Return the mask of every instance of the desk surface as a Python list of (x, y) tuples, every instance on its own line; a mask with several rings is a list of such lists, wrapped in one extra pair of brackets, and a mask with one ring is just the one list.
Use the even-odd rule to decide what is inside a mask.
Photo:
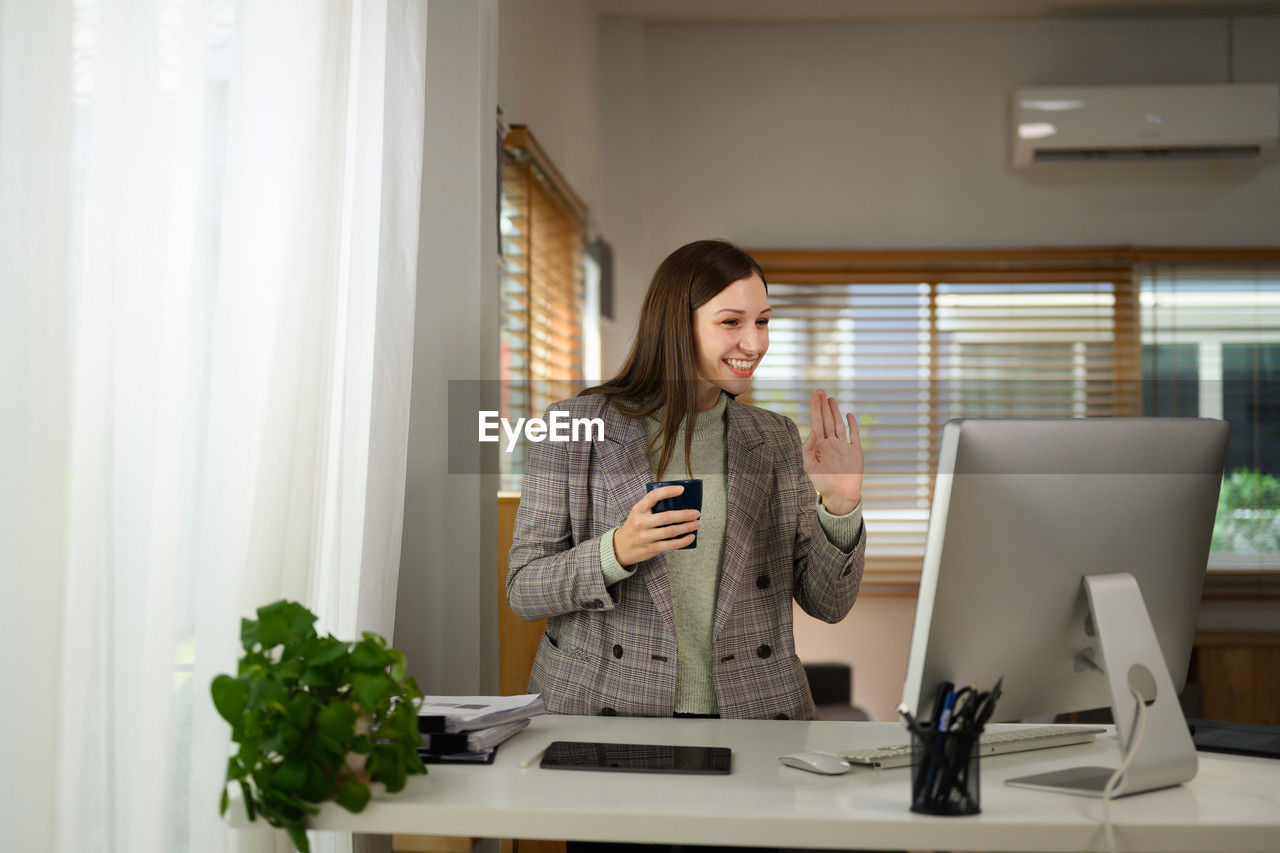
[[(789, 847), (960, 850), (1106, 850), (1100, 800), (1007, 787), (1006, 778), (1081, 764), (1114, 765), (1120, 760), (1114, 735), (1103, 735), (1093, 744), (981, 759), (981, 815), (952, 818), (919, 815), (909, 812), (909, 768), (882, 770), (857, 768), (843, 776), (822, 776), (780, 766), (777, 755), (808, 749), (840, 750), (905, 742), (905, 730), (893, 723), (765, 721), (544, 716), (499, 749), (494, 765), (430, 765), (427, 777), (413, 777), (399, 794), (376, 793), (364, 813), (353, 815), (332, 804), (322, 809), (314, 828), (360, 832)], [(1190, 784), (1112, 801), (1112, 817), (1117, 847), (1122, 850), (1199, 851), (1280, 851), (1280, 761), (1201, 753), (1198, 775)], [(699, 776), (546, 770), (521, 764), (540, 753), (552, 739), (721, 746), (734, 750), (730, 776)]]

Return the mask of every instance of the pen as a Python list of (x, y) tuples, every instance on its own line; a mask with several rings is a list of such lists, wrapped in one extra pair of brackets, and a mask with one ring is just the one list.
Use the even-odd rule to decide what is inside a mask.
[(964, 729), (972, 719), (976, 707), (985, 694), (980, 693), (976, 684), (958, 690), (950, 721), (950, 729), (954, 731)]
[(936, 729), (937, 735), (935, 743), (941, 756), (933, 756), (921, 794), (921, 806), (928, 808), (941, 792), (935, 790), (935, 784), (938, 780), (941, 770), (945, 771), (946, 762), (945, 758), (946, 754), (945, 748), (946, 738), (957, 696), (953, 685), (946, 695), (936, 720)]
[(932, 711), (934, 715), (935, 722), (940, 715), (942, 707), (948, 695), (954, 692), (954, 683), (944, 680), (937, 685), (932, 706)]
[(1001, 694), (1003, 678), (1002, 675), (998, 680), (993, 688), (989, 693), (985, 694), (975, 715), (975, 726), (980, 730), (990, 718), (993, 714), (995, 705)]
[(909, 729), (918, 734), (924, 730), (922, 728), (911, 714), (905, 703), (900, 703), (897, 707), (898, 714), (902, 716)]
[(545, 747), (524, 760), (520, 765), (520, 769), (526, 769), (539, 762), (545, 755), (547, 751), (547, 747)]
[(947, 693), (936, 721), (936, 730), (940, 733), (945, 733), (949, 727), (957, 696), (956, 690), (952, 689)]

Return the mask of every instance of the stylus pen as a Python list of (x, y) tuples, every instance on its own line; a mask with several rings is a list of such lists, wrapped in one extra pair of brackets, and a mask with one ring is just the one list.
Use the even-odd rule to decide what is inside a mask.
[(548, 747), (545, 747), (527, 758), (520, 764), (520, 769), (526, 769), (541, 761), (541, 759), (545, 756)]
[(908, 709), (905, 703), (900, 703), (897, 707), (897, 711), (903, 718), (909, 729), (916, 735), (920, 735), (926, 730), (919, 725)]

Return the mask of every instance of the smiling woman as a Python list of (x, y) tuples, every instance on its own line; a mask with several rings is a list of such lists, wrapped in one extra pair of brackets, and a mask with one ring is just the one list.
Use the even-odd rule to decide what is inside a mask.
[(713, 406), (720, 387), (736, 396), (746, 391), (751, 377), (768, 348), (768, 324), (771, 310), (765, 285), (759, 273), (731, 284), (694, 312), (694, 337), (697, 349), (697, 369), (699, 376), (709, 380), (701, 390), (699, 408), (705, 410)]
[[(751, 256), (727, 242), (706, 240), (680, 247), (658, 266), (646, 295), (633, 347), (620, 372), (609, 381), (551, 409), (604, 420), (603, 436), (596, 440), (530, 445), (509, 560), (507, 592), (511, 610), (526, 620), (547, 619), (528, 688), (542, 694), (551, 713), (812, 719), (815, 709), (792, 637), (792, 599), (816, 618), (835, 623), (846, 615), (858, 593), (865, 549), (860, 501), (863, 462), (855, 420), (819, 389), (810, 397), (811, 438), (802, 446), (792, 420), (738, 401), (768, 350), (769, 299), (764, 274)], [(659, 501), (683, 494), (683, 485), (654, 483), (688, 476), (702, 486), (702, 508), (655, 511)]]

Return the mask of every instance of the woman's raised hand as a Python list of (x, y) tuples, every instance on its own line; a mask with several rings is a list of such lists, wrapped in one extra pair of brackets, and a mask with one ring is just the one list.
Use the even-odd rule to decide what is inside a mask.
[(675, 510), (658, 513), (652, 511), (657, 502), (682, 494), (685, 487), (676, 485), (656, 488), (651, 491), (633, 507), (623, 525), (613, 533), (613, 548), (620, 566), (629, 567), (662, 553), (685, 547), (693, 542), (693, 534), (700, 526), (700, 512), (696, 510)]
[(852, 413), (842, 416), (837, 402), (822, 390), (817, 390), (810, 397), (811, 433), (803, 444), (803, 467), (822, 499), (823, 506), (834, 515), (843, 515), (853, 510), (861, 499), (864, 461), (856, 419)]

